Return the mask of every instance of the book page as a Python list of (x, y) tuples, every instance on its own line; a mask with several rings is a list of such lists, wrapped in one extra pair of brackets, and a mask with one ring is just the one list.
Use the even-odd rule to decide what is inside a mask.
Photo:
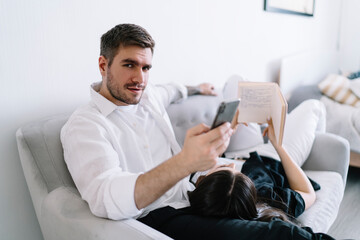
[(277, 141), (280, 145), (282, 144), (283, 134), (287, 109), (287, 104), (285, 99), (283, 96), (279, 87), (276, 83), (268, 82), (239, 82), (238, 91), (238, 95), (241, 100), (239, 107), (239, 113), (238, 122), (244, 122), (267, 123), (267, 118), (270, 117), (272, 118), (275, 134)]
[(256, 83), (249, 85), (243, 83), (239, 83), (239, 98), (241, 99), (239, 109), (239, 113), (238, 122), (244, 122), (267, 123), (267, 117), (271, 116), (271, 107), (272, 99), (274, 94), (274, 90), (273, 86), (266, 84), (256, 84)]

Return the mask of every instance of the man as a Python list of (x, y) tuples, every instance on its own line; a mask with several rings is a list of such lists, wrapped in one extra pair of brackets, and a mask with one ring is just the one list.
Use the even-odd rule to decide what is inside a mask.
[[(143, 222), (175, 238), (189, 239), (196, 236), (210, 238), (217, 236), (223, 237), (231, 231), (233, 236), (245, 235), (243, 226), (233, 229), (234, 224), (220, 224), (212, 219), (204, 219), (187, 213), (183, 208), (189, 206), (187, 192), (193, 190), (193, 186), (189, 181), (189, 175), (194, 172), (210, 169), (216, 164), (217, 157), (223, 153), (227, 147), (233, 130), (228, 122), (212, 130), (208, 126), (201, 124), (189, 129), (182, 150), (178, 145), (165, 108), (171, 103), (187, 96), (187, 88), (178, 84), (155, 86), (148, 83), (155, 43), (144, 28), (131, 24), (122, 24), (116, 26), (101, 37), (101, 50), (99, 60), (99, 68), (102, 78), (102, 82), (93, 84), (91, 88), (91, 100), (89, 104), (76, 110), (62, 129), (61, 136), (66, 164), (83, 199), (88, 202), (91, 212), (97, 216), (117, 220), (129, 218), (137, 218)], [(209, 84), (202, 84), (195, 88), (188, 89), (201, 94), (214, 94), (213, 87)], [(263, 223), (257, 223), (257, 233), (261, 227), (264, 236), (271, 229)], [(288, 230), (282, 232), (295, 232), (292, 227), (282, 223), (272, 223)], [(205, 231), (200, 230), (209, 227), (213, 229)], [(234, 225), (243, 225), (239, 222)]]
[[(171, 206), (176, 208), (188, 206), (187, 191), (192, 190), (192, 186), (186, 178), (193, 172), (208, 169), (215, 165), (217, 157), (224, 152), (228, 144), (232, 131), (230, 124), (224, 124), (220, 127), (210, 131), (209, 126), (199, 125), (189, 130), (182, 151), (178, 146), (173, 133), (170, 122), (165, 110), (170, 103), (186, 96), (186, 89), (179, 85), (154, 86), (148, 83), (149, 74), (152, 64), (153, 49), (155, 44), (153, 40), (146, 30), (138, 26), (129, 24), (123, 24), (115, 27), (101, 37), (101, 55), (99, 59), (99, 67), (103, 82), (93, 85), (91, 91), (92, 101), (86, 106), (78, 109), (71, 117), (62, 130), (61, 138), (64, 148), (65, 161), (81, 195), (89, 204), (91, 211), (98, 216), (117, 220), (128, 218), (145, 216), (149, 211), (166, 206)], [(201, 84), (198, 88), (201, 94), (214, 94), (213, 87), (209, 84)]]

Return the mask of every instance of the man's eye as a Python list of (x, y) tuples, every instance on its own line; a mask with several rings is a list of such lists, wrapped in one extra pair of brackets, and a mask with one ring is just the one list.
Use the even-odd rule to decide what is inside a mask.
[(152, 68), (149, 66), (145, 66), (147, 67), (143, 67), (144, 72), (145, 71), (148, 71)]
[(126, 65), (122, 65), (129, 68), (133, 68), (134, 65), (132, 64), (124, 64)]

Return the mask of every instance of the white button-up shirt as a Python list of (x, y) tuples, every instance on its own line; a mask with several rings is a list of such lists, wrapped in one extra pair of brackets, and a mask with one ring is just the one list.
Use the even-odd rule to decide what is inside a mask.
[(141, 217), (155, 209), (166, 206), (177, 208), (189, 206), (187, 192), (193, 190), (193, 186), (189, 181), (188, 177), (180, 181), (157, 200), (142, 210), (137, 209), (134, 198), (135, 183), (139, 175), (150, 170), (170, 158), (181, 150), (176, 140), (166, 109), (170, 103), (187, 96), (186, 87), (174, 84), (153, 86), (149, 83), (138, 105), (118, 106), (108, 100), (98, 93), (100, 86), (100, 82), (91, 86), (91, 100), (89, 104), (79, 108), (71, 116), (61, 131), (61, 139), (64, 150), (64, 157), (73, 179), (83, 199), (87, 201), (93, 214), (97, 216), (116, 220), (134, 217)]

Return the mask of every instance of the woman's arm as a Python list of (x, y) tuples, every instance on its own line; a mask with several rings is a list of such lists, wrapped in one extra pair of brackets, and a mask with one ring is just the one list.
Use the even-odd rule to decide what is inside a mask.
[(270, 141), (276, 150), (280, 158), (288, 180), (290, 185), (291, 189), (297, 192), (303, 197), (305, 204), (305, 209), (307, 209), (315, 202), (316, 196), (315, 192), (308, 178), (303, 171), (291, 158), (283, 147), (277, 143), (271, 118), (268, 122), (269, 127), (264, 130), (264, 135), (268, 135)]

